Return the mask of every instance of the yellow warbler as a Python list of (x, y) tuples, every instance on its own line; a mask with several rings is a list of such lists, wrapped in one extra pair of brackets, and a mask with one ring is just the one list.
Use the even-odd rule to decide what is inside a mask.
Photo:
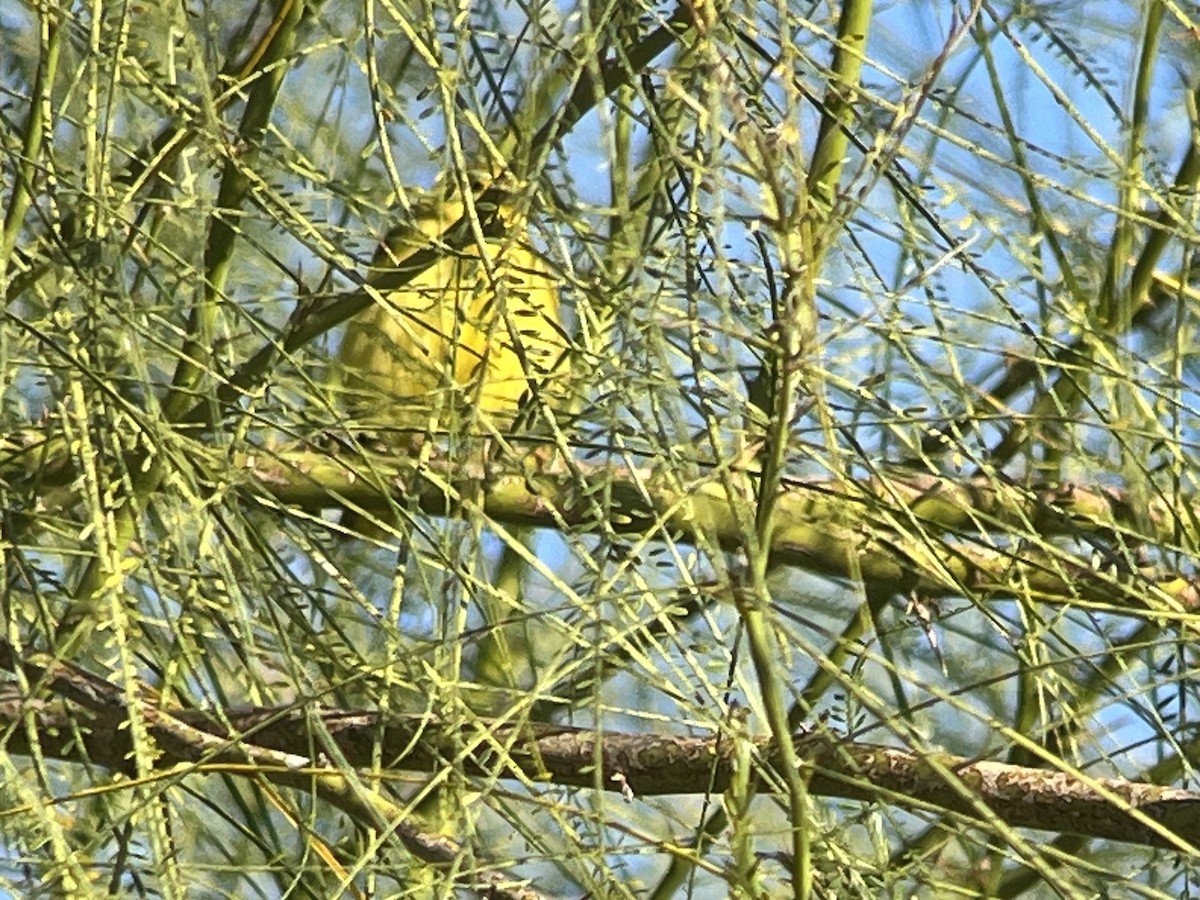
[(396, 288), (380, 288), (380, 299), (349, 322), (340, 353), (345, 383), (358, 424), (369, 429), (397, 428), (420, 434), (466, 424), (475, 432), (488, 432), (485, 421), (502, 432), (511, 426), (522, 403), (549, 374), (564, 375), (566, 341), (561, 326), (557, 285), (545, 263), (529, 245), (526, 217), (502, 198), (498, 208), (478, 204), (475, 212), (487, 238), (481, 246), (470, 229), (455, 229), (460, 249), (446, 244), (447, 232), (467, 214), (467, 206), (455, 190), (415, 203), (412, 218), (390, 231), (375, 255), (368, 283), (377, 286), (419, 252), (437, 254), (433, 263)]

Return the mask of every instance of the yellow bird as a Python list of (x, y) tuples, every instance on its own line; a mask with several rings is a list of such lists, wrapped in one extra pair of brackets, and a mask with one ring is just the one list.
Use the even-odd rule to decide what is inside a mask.
[(389, 232), (375, 255), (368, 284), (378, 285), (388, 271), (400, 268), (417, 252), (432, 250), (440, 256), (401, 287), (381, 290), (379, 300), (348, 323), (340, 354), (346, 390), (359, 428), (402, 430), (415, 434), (464, 428), (472, 434), (508, 430), (535, 387), (553, 374), (555, 380), (566, 373), (568, 345), (561, 323), (556, 279), (530, 244), (526, 216), (502, 197), (498, 208), (478, 204), (475, 212), (487, 238), (480, 246), (468, 229), (464, 247), (452, 248), (445, 241), (446, 233), (469, 212), (457, 189), (430, 196), (414, 205), (413, 217)]

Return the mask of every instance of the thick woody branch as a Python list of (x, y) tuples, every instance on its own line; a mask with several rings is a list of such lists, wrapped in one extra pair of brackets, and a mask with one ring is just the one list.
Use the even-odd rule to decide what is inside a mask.
[[(369, 769), (377, 744), (389, 770), (433, 772), (469, 747), (463, 770), (487, 779), (500, 777), (622, 792), (628, 797), (725, 791), (748, 741), (765, 785), (778, 761), (771, 741), (761, 738), (623, 733), (545, 724), (512, 725), (481, 720), (449, 730), (427, 716), (383, 716), (373, 711), (284, 708), (227, 710), (225, 727), (202, 711), (177, 709), (148, 715), (148, 727), (161, 753), (161, 765), (203, 764), (207, 772), (226, 764), (243, 772), (248, 760), (275, 761), (276, 780), (302, 790), (318, 788), (331, 779), (346, 780), (346, 774), (328, 766), (320, 749), (331, 741), (348, 765)], [(797, 735), (795, 745), (815, 795), (903, 805), (918, 810), (950, 811), (981, 821), (1193, 851), (1200, 842), (1200, 792), (950, 756), (926, 755), (814, 733)], [(38, 731), (40, 752), (50, 757), (89, 763), (128, 773), (131, 758), (130, 731), (114, 708), (87, 712), (68, 702), (23, 701), (10, 694), (0, 698), (0, 722), (11, 725), (32, 721)], [(6, 752), (29, 753), (25, 728), (10, 728)]]

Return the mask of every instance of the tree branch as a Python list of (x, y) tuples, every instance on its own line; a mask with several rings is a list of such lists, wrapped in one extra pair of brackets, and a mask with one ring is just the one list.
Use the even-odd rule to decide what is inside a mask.
[[(372, 711), (285, 707), (224, 710), (226, 728), (202, 710), (149, 711), (149, 729), (160, 750), (162, 767), (198, 762), (207, 773), (227, 765), (244, 775), (247, 761), (257, 764), (251, 773), (302, 790), (313, 790), (342, 808), (345, 800), (319, 788), (327, 780), (353, 780), (353, 775), (295, 754), (329, 738), (348, 764), (367, 769), (378, 746), (388, 769), (431, 773), (439, 770), (465, 746), (474, 748), (462, 762), (469, 775), (533, 780), (580, 788), (603, 787), (630, 797), (721, 792), (729, 786), (739, 747), (729, 737), (626, 733), (544, 724), (519, 725), (481, 720), (449, 730), (427, 716), (388, 716)], [(812, 768), (811, 791), (816, 795), (952, 812), (980, 820), (980, 803), (1003, 824), (1196, 852), (1192, 845), (1200, 843), (1200, 792), (1116, 779), (940, 755), (923, 755), (892, 747), (850, 741), (823, 733), (797, 734), (794, 744), (804, 766)], [(44, 755), (130, 773), (132, 746), (123, 715), (113, 707), (87, 712), (70, 702), (23, 701), (10, 692), (0, 695), (0, 723), (11, 727), (32, 716)], [(753, 753), (767, 771), (778, 765), (772, 740), (753, 738)], [(25, 729), (9, 730), (7, 753), (29, 753)], [(429, 842), (424, 843), (423, 857), (430, 858)], [(326, 735), (313, 737), (314, 725)]]

